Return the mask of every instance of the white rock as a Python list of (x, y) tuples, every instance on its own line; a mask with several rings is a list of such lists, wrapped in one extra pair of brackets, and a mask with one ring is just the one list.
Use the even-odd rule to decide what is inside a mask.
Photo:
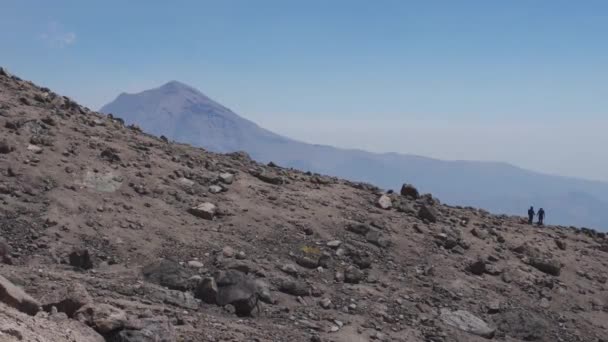
[(389, 196), (388, 196), (384, 194), (378, 199), (378, 206), (383, 209), (387, 210), (391, 208), (392, 206), (392, 201)]

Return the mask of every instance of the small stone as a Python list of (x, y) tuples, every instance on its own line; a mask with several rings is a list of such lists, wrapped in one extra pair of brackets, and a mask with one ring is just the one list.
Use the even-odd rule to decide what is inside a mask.
[(232, 184), (234, 180), (234, 175), (230, 173), (221, 173), (219, 176), (220, 181), (224, 183), (225, 184)]
[(28, 151), (35, 153), (40, 153), (42, 152), (42, 148), (36, 145), (30, 144), (29, 144), (27, 148)]
[(192, 260), (188, 262), (188, 266), (192, 268), (198, 269), (204, 267), (204, 264), (202, 262), (194, 260)]
[(480, 259), (470, 264), (467, 268), (468, 271), (476, 275), (483, 275), (486, 271), (486, 263), (482, 260)]
[(241, 251), (239, 251), (236, 255), (236, 259), (242, 260), (246, 259), (246, 255), (245, 252)]
[(343, 243), (339, 240), (334, 240), (332, 241), (328, 241), (326, 245), (331, 248), (337, 248)]
[(330, 299), (328, 298), (323, 298), (323, 299), (319, 301), (320, 306), (324, 309), (330, 309), (332, 305), (332, 303)]
[(555, 242), (557, 246), (560, 250), (566, 250), (567, 248), (567, 243), (563, 240), (559, 239), (555, 239)]
[(210, 193), (215, 194), (222, 192), (223, 188), (217, 185), (214, 185), (210, 186), (209, 189), (208, 189)]
[(501, 310), (501, 305), (500, 301), (496, 300), (491, 300), (488, 304), (488, 313), (491, 314), (495, 314), (500, 312)]
[(205, 202), (189, 209), (189, 213), (197, 217), (202, 218), (208, 220), (212, 220), (216, 214), (217, 208), (214, 204), (207, 202)]
[(225, 257), (230, 258), (234, 257), (235, 253), (235, 252), (233, 248), (229, 246), (227, 246), (223, 248), (222, 253), (224, 256)]
[(295, 276), (298, 274), (298, 270), (296, 266), (292, 264), (286, 264), (281, 267), (281, 269), (282, 271), (290, 275)]

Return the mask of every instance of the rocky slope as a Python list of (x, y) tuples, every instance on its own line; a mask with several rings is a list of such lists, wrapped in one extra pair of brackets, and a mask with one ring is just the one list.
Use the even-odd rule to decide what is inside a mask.
[(482, 210), (444, 205), (430, 195), (420, 196), (413, 186), (405, 186), (397, 193), (382, 193), (374, 186), (253, 162), (244, 152), (221, 155), (147, 135), (115, 118), (95, 113), (63, 97), (0, 70), (0, 233), (5, 241), (0, 243), (0, 303), (0, 337), (10, 341), (475, 341), (605, 341), (608, 334), (608, 241), (603, 233), (556, 226), (532, 227), (519, 217), (494, 216)]
[[(524, 214), (529, 206), (543, 207), (549, 211), (547, 219), (550, 223), (568, 225), (582, 225), (606, 231), (608, 227), (608, 183), (556, 176), (529, 171), (504, 163), (472, 161), (447, 161), (412, 155), (392, 153), (377, 154), (364, 151), (309, 144), (280, 136), (257, 125), (214, 101), (194, 88), (176, 81), (172, 81), (160, 87), (133, 94), (122, 94), (101, 109), (102, 113), (119, 115), (128, 124), (137, 124), (145, 132), (159, 136), (164, 134), (168, 139), (190, 144), (220, 153), (246, 151), (254, 160), (266, 163), (272, 161), (283, 166), (331, 175), (351, 180), (370, 182), (382, 188), (393, 188), (399, 186), (405, 179), (415, 184), (420, 189), (435, 194), (446, 203), (484, 208), (494, 213)], [(431, 136), (427, 140), (419, 144), (433, 143)]]

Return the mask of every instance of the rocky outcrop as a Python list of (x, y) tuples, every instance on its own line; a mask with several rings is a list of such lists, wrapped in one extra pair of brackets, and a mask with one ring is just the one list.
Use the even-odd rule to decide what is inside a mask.
[(26, 293), (21, 289), (13, 284), (8, 280), (2, 276), (0, 276), (0, 301), (6, 305), (16, 309), (24, 313), (31, 315), (35, 315), (40, 309), (41, 304)]

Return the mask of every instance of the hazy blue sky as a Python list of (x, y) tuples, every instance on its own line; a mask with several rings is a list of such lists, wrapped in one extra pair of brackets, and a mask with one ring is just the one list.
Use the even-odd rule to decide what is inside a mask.
[(0, 1), (0, 65), (21, 76), (50, 87), (96, 109), (113, 99), (118, 93), (139, 91), (175, 79), (190, 84), (242, 115), (276, 131), (303, 140), (372, 150), (413, 153), (449, 159), (501, 160), (544, 172), (608, 180), (608, 159), (604, 150), (608, 143), (608, 1), (513, 0), (507, 1), (313, 1), (265, 0), (218, 1), (50, 1)]

